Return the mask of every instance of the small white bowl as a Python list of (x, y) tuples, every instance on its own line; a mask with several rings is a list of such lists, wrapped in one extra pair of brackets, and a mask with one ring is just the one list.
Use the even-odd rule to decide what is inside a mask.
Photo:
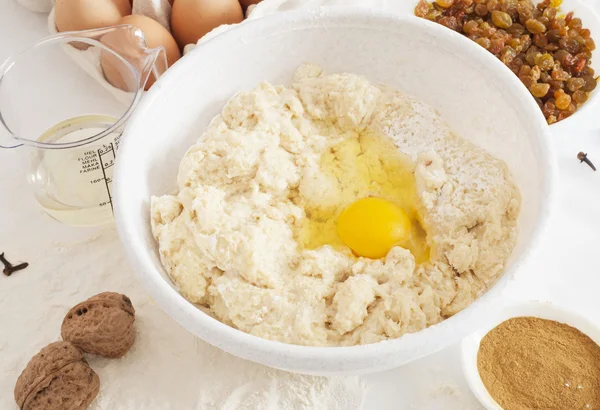
[(508, 306), (488, 320), (486, 325), (463, 340), (462, 345), (462, 366), (465, 377), (473, 393), (483, 406), (489, 410), (502, 410), (502, 407), (495, 402), (485, 387), (478, 372), (477, 357), (482, 338), (491, 330), (510, 318), (528, 316), (551, 320), (566, 324), (579, 330), (588, 336), (595, 342), (600, 345), (600, 328), (588, 319), (574, 312), (549, 302), (535, 301), (525, 302), (525, 303)]
[[(591, 37), (595, 40), (597, 47), (593, 53), (591, 66), (595, 71), (595, 76), (600, 75), (600, 3), (596, 0), (563, 0), (560, 9), (562, 13), (574, 12), (575, 16), (581, 18), (584, 27), (591, 31)], [(592, 115), (598, 110), (598, 105), (600, 101), (600, 84), (592, 93), (588, 101), (584, 104), (571, 116), (550, 126), (553, 132), (562, 132), (576, 129), (586, 122), (581, 119)]]
[[(119, 151), (113, 187), (116, 224), (128, 258), (143, 284), (159, 305), (184, 327), (209, 343), (237, 356), (281, 369), (302, 373), (326, 375), (374, 372), (396, 367), (435, 352), (460, 340), (478, 328), (503, 299), (503, 291), (538, 245), (543, 235), (556, 194), (557, 166), (549, 129), (536, 103), (515, 75), (491, 54), (470, 40), (437, 24), (412, 16), (395, 16), (355, 10), (321, 10), (302, 12), (287, 12), (247, 22), (201, 44), (170, 68), (148, 92), (130, 119)], [(327, 72), (347, 72), (364, 75), (374, 82), (387, 84), (432, 105), (455, 131), (507, 163), (522, 194), (522, 208), (519, 220), (520, 234), (515, 248), (500, 279), (486, 294), (460, 313), (432, 327), (396, 339), (368, 345), (345, 347), (311, 347), (286, 344), (259, 338), (232, 328), (207, 315), (183, 297), (161, 264), (156, 243), (150, 229), (150, 197), (176, 191), (176, 177), (182, 157), (232, 95), (252, 88), (265, 79), (276, 84), (289, 84), (296, 68), (304, 62), (319, 63)]]

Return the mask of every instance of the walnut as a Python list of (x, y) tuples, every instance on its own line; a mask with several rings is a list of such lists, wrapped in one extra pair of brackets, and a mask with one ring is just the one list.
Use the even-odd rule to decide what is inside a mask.
[(14, 392), (14, 397), (21, 410), (85, 410), (95, 398), (99, 391), (100, 383), (98, 376), (88, 365), (80, 351), (70, 343), (62, 341), (53, 343), (45, 347), (32, 358), (17, 380)]
[(110, 358), (117, 358), (123, 356), (134, 343), (135, 335), (134, 323), (135, 319), (135, 311), (129, 298), (119, 293), (105, 292), (92, 297), (85, 301), (78, 304), (69, 311), (63, 321), (61, 329), (61, 334), (63, 339), (70, 342), (82, 351)]

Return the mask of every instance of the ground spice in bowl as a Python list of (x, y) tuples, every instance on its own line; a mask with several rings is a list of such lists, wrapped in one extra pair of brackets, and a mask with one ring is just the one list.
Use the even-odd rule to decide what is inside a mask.
[(589, 337), (573, 327), (555, 321), (531, 317), (515, 317), (504, 322), (489, 332), (481, 341), (477, 359), (478, 370), (483, 383), (491, 396), (505, 410), (525, 410), (538, 409), (551, 410), (600, 409), (600, 347)]

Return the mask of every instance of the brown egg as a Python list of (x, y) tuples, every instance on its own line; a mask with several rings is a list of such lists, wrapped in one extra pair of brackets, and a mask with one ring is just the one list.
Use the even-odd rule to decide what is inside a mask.
[(251, 5), (257, 4), (261, 2), (263, 0), (239, 0), (240, 4), (245, 8), (249, 7)]
[[(170, 33), (159, 23), (148, 17), (140, 15), (132, 15), (121, 18), (117, 24), (129, 24), (134, 26), (143, 32), (146, 43), (149, 48), (164, 47), (166, 54), (168, 67), (175, 63), (181, 56), (177, 43)], [(109, 83), (116, 87), (126, 91), (132, 91), (134, 86), (131, 75), (127, 72), (123, 70), (123, 63), (111, 54), (104, 52), (101, 55), (101, 63), (105, 77)], [(116, 32), (105, 35), (101, 41), (113, 47), (133, 65), (139, 68), (143, 63), (137, 50), (135, 44), (129, 44), (130, 40), (125, 33)], [(151, 73), (144, 88), (147, 90), (153, 85), (156, 79)], [(162, 66), (161, 70), (167, 69)], [(160, 61), (156, 63), (159, 67)]]
[(55, 21), (56, 27), (59, 32), (82, 30), (105, 27), (114, 25), (124, 16), (131, 14), (132, 10), (129, 0), (56, 0), (55, 7)]
[(189, 44), (194, 44), (202, 37), (213, 29), (223, 24), (233, 24), (241, 22), (243, 18), (242, 8), (238, 0), (176, 0), (173, 6), (171, 18), (171, 26), (173, 34), (181, 49)]

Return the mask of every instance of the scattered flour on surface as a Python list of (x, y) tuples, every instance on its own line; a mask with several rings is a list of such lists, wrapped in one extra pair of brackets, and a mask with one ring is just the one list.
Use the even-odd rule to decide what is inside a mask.
[(0, 410), (17, 409), (13, 396), (14, 383), (29, 359), (46, 344), (59, 339), (62, 320), (69, 308), (92, 295), (105, 291), (122, 292), (131, 297), (136, 309), (137, 340), (131, 351), (121, 359), (106, 359), (88, 356), (88, 361), (101, 378), (101, 391), (90, 410), (239, 410), (249, 409), (280, 410), (346, 410), (361, 409), (366, 388), (360, 378), (330, 378), (296, 375), (272, 369), (234, 357), (201, 341), (181, 327), (163, 312), (145, 292), (128, 266), (114, 229), (107, 229), (82, 240), (59, 242), (32, 236), (23, 252), (13, 249), (11, 253), (26, 256), (33, 249), (38, 249), (34, 257), (29, 257), (30, 267), (4, 280), (0, 289), (0, 319), (5, 337), (0, 340), (0, 367), (4, 370), (0, 382)]

